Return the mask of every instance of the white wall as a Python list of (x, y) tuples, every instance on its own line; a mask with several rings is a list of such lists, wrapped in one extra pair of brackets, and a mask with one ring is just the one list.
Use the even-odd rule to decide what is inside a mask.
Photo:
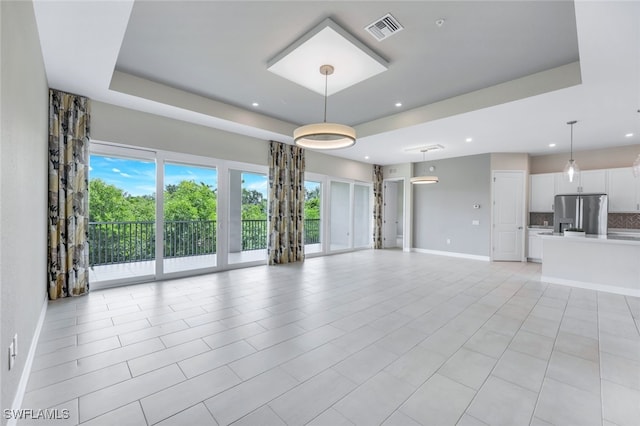
[[(92, 104), (91, 133), (92, 140), (198, 155), (214, 158), (263, 165), (268, 165), (268, 145), (267, 141), (257, 139), (207, 127), (94, 101)], [(340, 158), (309, 150), (305, 150), (306, 171), (337, 177), (368, 182), (372, 182), (372, 165)]]
[[(1, 1), (0, 5), (1, 57), (0, 80), (1, 99), (0, 118), (1, 123), (0, 156), (0, 329), (0, 373), (1, 379), (0, 408), (11, 408), (46, 294), (47, 193), (48, 89), (32, 2), (11, 2)], [(8, 347), (15, 332), (19, 339), (19, 351), (15, 367), (8, 372)], [(2, 415), (2, 425), (7, 422)]]

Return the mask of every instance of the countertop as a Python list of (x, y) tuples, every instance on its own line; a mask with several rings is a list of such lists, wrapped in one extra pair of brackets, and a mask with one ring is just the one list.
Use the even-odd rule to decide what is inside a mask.
[(539, 236), (544, 238), (563, 239), (570, 242), (583, 241), (586, 243), (599, 243), (620, 244), (640, 246), (640, 234), (637, 236), (608, 234), (610, 235), (591, 235), (566, 237), (560, 233), (548, 232), (538, 234)]
[[(640, 236), (640, 229), (633, 229), (613, 228), (609, 228), (608, 233), (609, 235), (613, 234), (617, 234), (636, 235)], [(553, 226), (533, 225), (529, 225), (526, 229), (537, 230), (553, 230), (554, 228)]]

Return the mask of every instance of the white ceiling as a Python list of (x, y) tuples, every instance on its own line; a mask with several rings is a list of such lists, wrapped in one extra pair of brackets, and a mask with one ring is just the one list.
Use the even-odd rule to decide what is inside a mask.
[[(88, 96), (92, 99), (264, 139), (291, 142), (292, 130), (298, 125), (322, 120), (322, 96), (267, 71), (268, 61), (328, 16), (390, 63), (389, 70), (342, 91), (328, 98), (328, 120), (356, 126), (358, 141), (354, 147), (327, 153), (360, 161), (384, 165), (420, 161), (423, 155), (406, 149), (438, 143), (446, 149), (428, 154), (429, 160), (491, 152), (527, 152), (535, 155), (569, 151), (569, 120), (579, 120), (574, 130), (574, 149), (578, 150), (640, 144), (640, 2), (636, 1), (470, 1), (466, 2), (402, 1), (207, 1), (75, 1), (36, 0), (34, 4), (49, 86)], [(390, 11), (406, 29), (380, 43), (365, 32), (364, 26)], [(446, 19), (442, 28), (434, 24), (440, 17)]]

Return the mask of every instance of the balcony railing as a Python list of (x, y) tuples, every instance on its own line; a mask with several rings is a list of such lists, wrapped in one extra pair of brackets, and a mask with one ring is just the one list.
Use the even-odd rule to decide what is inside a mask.
[[(89, 222), (89, 260), (91, 266), (155, 260), (155, 246), (156, 242), (155, 221), (132, 221), (130, 222)], [(172, 258), (215, 254), (217, 242), (217, 222), (213, 220), (207, 221), (168, 221), (164, 223), (163, 234), (164, 258)], [(241, 220), (242, 251), (258, 250), (267, 248), (267, 236), (268, 232), (266, 220)], [(304, 238), (305, 244), (317, 244), (321, 242), (320, 233), (320, 219), (305, 219), (305, 227)]]

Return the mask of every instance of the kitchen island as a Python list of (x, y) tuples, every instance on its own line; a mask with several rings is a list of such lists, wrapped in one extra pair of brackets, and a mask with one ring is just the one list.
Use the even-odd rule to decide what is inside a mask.
[(560, 234), (549, 233), (540, 235), (543, 245), (543, 255), (541, 281), (549, 283), (558, 284), (609, 292), (626, 295), (640, 297), (640, 238), (620, 236), (604, 236), (590, 235), (579, 237), (566, 237)]

